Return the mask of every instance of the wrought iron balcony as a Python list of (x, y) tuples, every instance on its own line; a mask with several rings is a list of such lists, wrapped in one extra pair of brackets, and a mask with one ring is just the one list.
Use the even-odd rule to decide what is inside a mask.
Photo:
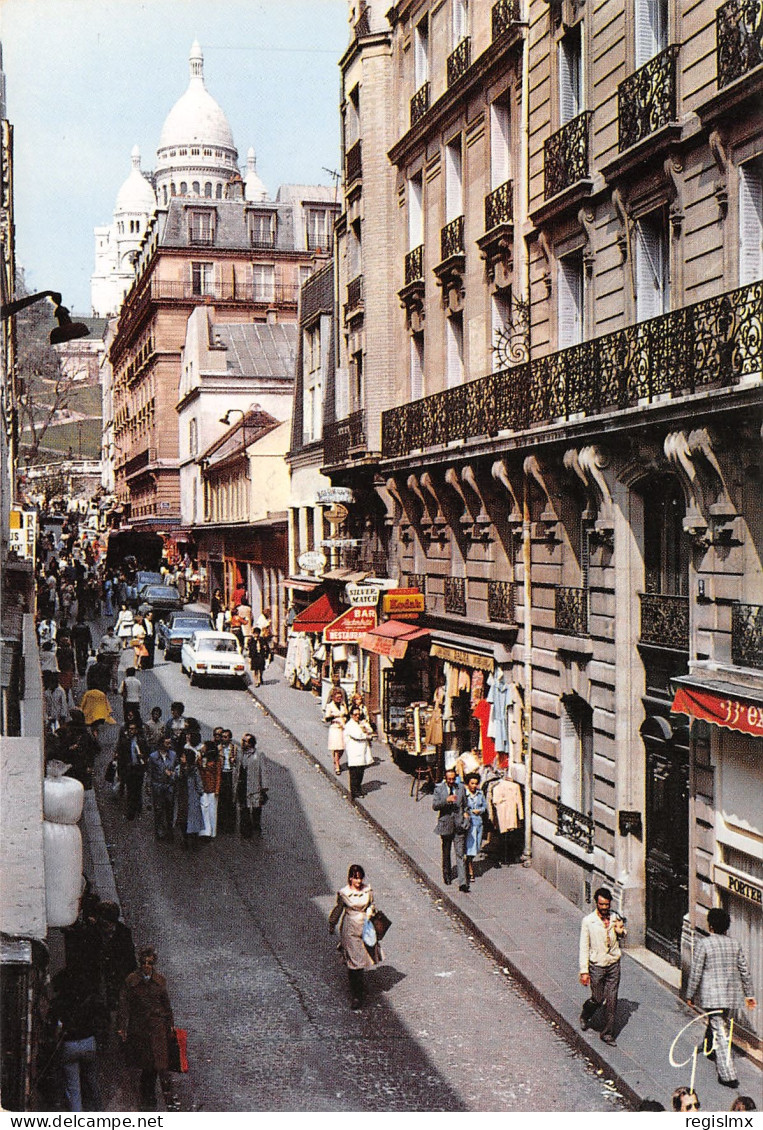
[(423, 245), (420, 245), (407, 253), (405, 257), (405, 285), (407, 286), (414, 282), (423, 279)]
[(641, 618), (640, 641), (687, 652), (689, 648), (689, 598), (685, 596), (651, 593), (640, 593)]
[(359, 16), (354, 26), (354, 35), (356, 39), (366, 36), (370, 34), (370, 9), (368, 4), (362, 4), (360, 10)]
[(522, 432), (573, 416), (590, 418), (631, 407), (647, 407), (656, 397), (682, 397), (698, 391), (733, 386), (763, 369), (763, 283), (758, 282), (526, 363), (509, 368), (384, 412), (382, 419), (382, 451), (389, 459), (450, 442), (495, 435), (500, 431)]
[(453, 578), (446, 577), (444, 580), (444, 604), (445, 612), (447, 613), (466, 616), (466, 579), (457, 577)]
[(323, 434), (324, 462), (328, 466), (338, 465), (346, 461), (353, 450), (365, 449), (366, 445), (365, 424), (365, 415), (362, 409), (338, 421), (324, 425)]
[(485, 231), (489, 232), (502, 225), (511, 223), (513, 219), (513, 185), (511, 181), (507, 181), (498, 187), (485, 197)]
[(344, 309), (345, 319), (354, 311), (362, 307), (363, 303), (363, 276), (359, 275), (349, 282), (347, 286), (347, 299)]
[(346, 151), (345, 158), (345, 184), (349, 186), (351, 184), (362, 177), (362, 142), (358, 140)]
[(716, 11), (717, 83), (719, 90), (744, 75), (763, 62), (763, 0), (729, 0)]
[(544, 197), (547, 199), (589, 177), (589, 140), (591, 112), (585, 111), (567, 123), (544, 142)]
[(497, 0), (492, 9), (492, 40), (495, 41), (512, 28), (520, 19), (519, 0)]
[(454, 256), (464, 254), (464, 216), (462, 215), (447, 223), (441, 230), (441, 258), (443, 262)]
[(589, 594), (587, 588), (557, 586), (556, 591), (555, 618), (555, 629), (558, 633), (579, 636), (588, 636), (588, 617), (589, 605), (588, 598)]
[(581, 846), (589, 853), (593, 853), (594, 827), (593, 817), (579, 812), (557, 801), (557, 834), (564, 837)]
[(732, 607), (732, 629), (731, 644), (733, 665), (759, 669), (763, 669), (763, 606), (735, 603)]
[(466, 72), (470, 66), (471, 58), (471, 50), (470, 49), (471, 41), (469, 37), (465, 37), (459, 43), (455, 49), (447, 59), (447, 84), (448, 88), (455, 84)]
[(624, 151), (668, 124), (676, 120), (677, 106), (676, 62), (679, 49), (677, 45), (672, 45), (650, 60), (637, 71), (618, 85), (619, 151)]
[(488, 580), (488, 618), (489, 622), (508, 623), (514, 623), (514, 586), (512, 582), (496, 580)]
[(152, 278), (150, 286), (150, 297), (152, 301), (181, 301), (199, 303), (207, 300), (216, 302), (235, 303), (284, 303), (296, 305), (299, 293), (299, 285), (286, 285), (278, 283), (267, 285), (259, 283), (225, 282), (202, 283), (195, 288), (193, 283)]
[(407, 586), (411, 588), (417, 588), (422, 594), (426, 595), (426, 589), (427, 575), (424, 573), (407, 573)]
[(415, 93), (410, 100), (410, 126), (412, 127), (422, 118), (429, 108), (430, 102), (430, 84), (427, 80)]

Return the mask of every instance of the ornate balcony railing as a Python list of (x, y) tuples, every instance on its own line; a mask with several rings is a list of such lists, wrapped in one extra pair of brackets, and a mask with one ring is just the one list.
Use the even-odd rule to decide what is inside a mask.
[(685, 596), (651, 593), (640, 593), (641, 621), (640, 638), (641, 642), (687, 651), (689, 647), (689, 598)]
[(446, 577), (444, 580), (444, 604), (445, 612), (447, 613), (466, 616), (466, 579), (457, 577), (453, 578)]
[(564, 837), (581, 846), (589, 853), (593, 853), (594, 825), (593, 817), (579, 812), (557, 801), (557, 834)]
[(719, 90), (744, 75), (763, 62), (763, 0), (729, 0), (716, 11), (717, 83)]
[(488, 580), (488, 618), (489, 622), (510, 623), (514, 622), (514, 586), (512, 582), (496, 580)]
[(513, 185), (511, 181), (506, 181), (485, 197), (485, 231), (489, 232), (501, 225), (511, 223), (513, 219)]
[(382, 452), (389, 459), (450, 442), (494, 435), (503, 430), (520, 432), (572, 417), (593, 417), (617, 410), (648, 404), (657, 397), (681, 397), (700, 391), (732, 385), (760, 373), (763, 366), (763, 283), (758, 282), (526, 363), (509, 368), (384, 412), (382, 420)]
[(588, 613), (589, 607), (588, 598), (589, 594), (587, 588), (557, 586), (556, 591), (555, 618), (555, 629), (558, 633), (579, 636), (588, 636)]
[(441, 260), (445, 261), (455, 255), (464, 254), (464, 216), (462, 215), (447, 223), (441, 230)]
[(422, 244), (407, 253), (405, 257), (405, 270), (404, 274), (406, 286), (423, 278), (423, 254), (424, 248)]
[(735, 603), (732, 607), (732, 633), (731, 644), (733, 665), (759, 669), (763, 669), (763, 606)]
[(676, 119), (676, 61), (679, 49), (677, 45), (671, 45), (618, 85), (619, 150), (622, 152)]
[(345, 318), (353, 311), (359, 308), (363, 302), (363, 275), (358, 275), (347, 284), (347, 300), (345, 304)]
[(471, 53), (470, 49), (471, 41), (469, 37), (465, 37), (459, 43), (455, 49), (447, 59), (447, 84), (448, 88), (455, 84), (465, 73), (470, 66), (471, 58)]
[(430, 100), (430, 84), (427, 80), (415, 93), (410, 100), (410, 126), (412, 127), (422, 118), (429, 108)]
[(362, 142), (358, 140), (346, 151), (345, 158), (345, 182), (348, 186), (357, 179), (362, 178)]
[(544, 142), (544, 198), (548, 199), (558, 193), (587, 178), (589, 174), (589, 140), (591, 112), (585, 111), (567, 123)]
[(519, 4), (518, 0), (497, 0), (492, 9), (492, 41), (497, 40), (519, 21), (520, 17)]
[(427, 575), (424, 573), (407, 573), (407, 587), (418, 589), (422, 594), (426, 595), (426, 587)]
[(323, 434), (324, 461), (326, 465), (337, 465), (343, 463), (349, 456), (350, 450), (365, 448), (366, 443), (364, 411), (361, 409), (338, 421), (324, 425)]

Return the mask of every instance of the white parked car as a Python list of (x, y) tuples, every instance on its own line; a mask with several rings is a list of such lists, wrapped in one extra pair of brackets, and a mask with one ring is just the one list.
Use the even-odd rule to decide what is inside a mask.
[(237, 638), (231, 633), (206, 630), (194, 632), (181, 648), (181, 669), (189, 675), (191, 685), (195, 685), (203, 678), (219, 678), (236, 680), (243, 686), (247, 684), (246, 665)]

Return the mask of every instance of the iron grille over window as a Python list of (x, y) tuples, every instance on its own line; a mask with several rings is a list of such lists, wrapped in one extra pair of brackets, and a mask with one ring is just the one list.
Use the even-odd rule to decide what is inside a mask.
[(567, 123), (544, 142), (544, 195), (546, 200), (589, 176), (589, 125), (592, 115), (590, 111), (585, 111)]
[(667, 48), (618, 85), (619, 150), (624, 151), (668, 124), (676, 120), (676, 64), (679, 48), (674, 45)]
[(577, 811), (557, 801), (557, 834), (564, 837), (581, 846), (589, 853), (593, 852), (594, 822), (592, 817)]
[(407, 253), (405, 260), (405, 284), (407, 285), (423, 278), (423, 244)]
[(492, 9), (492, 37), (494, 41), (507, 32), (512, 26), (518, 22), (520, 17), (518, 0), (497, 0)]
[(430, 86), (429, 82), (425, 82), (416, 92), (410, 100), (410, 125), (412, 127), (422, 118), (429, 108), (430, 98)]
[(409, 573), (407, 576), (407, 586), (411, 588), (417, 588), (422, 594), (426, 594), (426, 585), (427, 577), (425, 573)]
[(507, 181), (499, 186), (485, 197), (485, 231), (488, 232), (501, 225), (511, 223), (513, 218), (513, 186), (511, 181)]
[(732, 607), (732, 661), (735, 666), (763, 669), (763, 606), (735, 603)]
[(454, 85), (465, 73), (470, 65), (470, 38), (466, 37), (460, 41), (455, 49), (447, 59), (447, 83), (448, 87)]
[(490, 622), (509, 623), (514, 622), (514, 587), (513, 582), (497, 580), (488, 580), (488, 618)]
[(464, 215), (457, 217), (441, 229), (441, 260), (445, 261), (453, 256), (464, 253)]
[(556, 590), (555, 619), (555, 630), (560, 633), (578, 636), (588, 636), (588, 590), (585, 588), (558, 586)]
[(466, 583), (465, 578), (444, 578), (444, 605), (446, 613), (461, 615), (466, 615)]
[(640, 638), (642, 642), (684, 651), (689, 651), (689, 597), (654, 593), (641, 593), (640, 597), (641, 607), (641, 625)]

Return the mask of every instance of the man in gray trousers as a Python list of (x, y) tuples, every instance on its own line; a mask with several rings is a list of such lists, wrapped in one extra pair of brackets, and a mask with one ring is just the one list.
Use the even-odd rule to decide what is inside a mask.
[(455, 851), (456, 865), (459, 882), (459, 889), (464, 892), (469, 892), (469, 886), (464, 859), (466, 834), (465, 819), (466, 794), (463, 784), (456, 782), (456, 771), (452, 768), (445, 771), (444, 780), (436, 786), (433, 795), (433, 809), (440, 814), (435, 831), (441, 837), (442, 853), (442, 869), (443, 881), (447, 886), (452, 880), (451, 853), (451, 844)]

